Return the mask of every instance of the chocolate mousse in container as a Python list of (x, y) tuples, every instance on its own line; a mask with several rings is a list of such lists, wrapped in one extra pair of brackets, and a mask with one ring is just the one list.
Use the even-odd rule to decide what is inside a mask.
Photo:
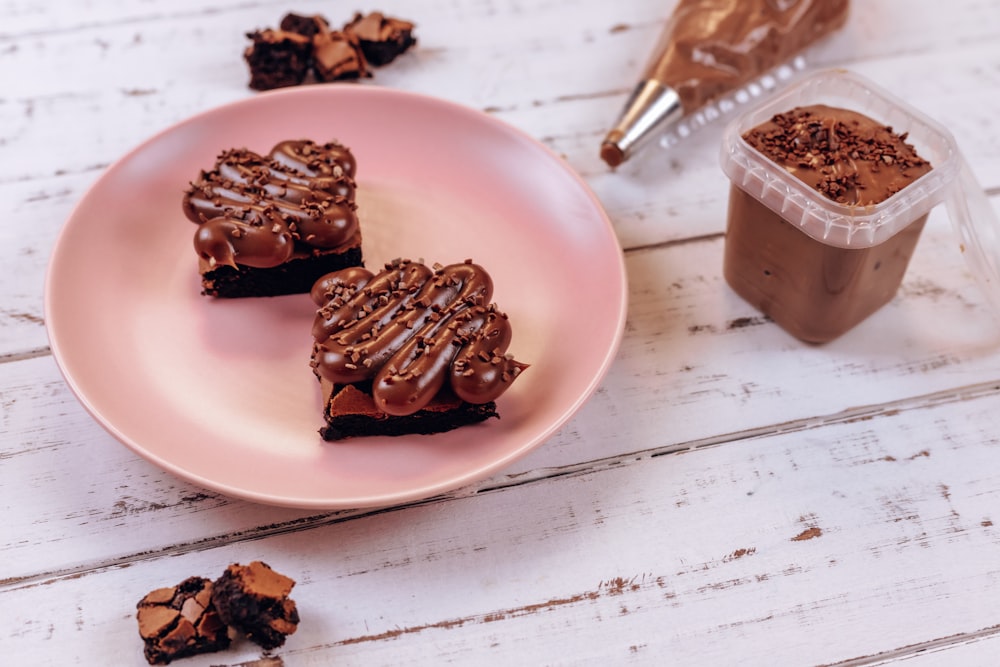
[(804, 341), (821, 344), (846, 333), (895, 297), (930, 211), (945, 202), (961, 248), (995, 310), (1000, 313), (1000, 243), (997, 217), (947, 129), (861, 76), (842, 70), (830, 70), (808, 77), (730, 124), (724, 134), (721, 165), (731, 182), (723, 272), (732, 289), (791, 334)]

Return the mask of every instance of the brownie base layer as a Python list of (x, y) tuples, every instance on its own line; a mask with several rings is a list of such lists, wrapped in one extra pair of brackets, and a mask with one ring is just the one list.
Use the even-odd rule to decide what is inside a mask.
[(349, 267), (362, 265), (362, 251), (360, 245), (341, 252), (320, 254), (296, 258), (278, 266), (266, 268), (220, 266), (202, 273), (202, 294), (222, 298), (277, 296), (291, 294), (308, 293), (317, 279), (327, 273)]
[(244, 634), (251, 640), (267, 650), (275, 649), (283, 645), (287, 636), (294, 633), (300, 620), (295, 602), (288, 596), (295, 583), (292, 579), (274, 571), (267, 564), (260, 561), (253, 561), (248, 565), (232, 564), (213, 584), (212, 600), (222, 620)]
[(481, 404), (467, 403), (451, 395), (438, 396), (425, 408), (411, 415), (403, 416), (392, 416), (380, 411), (376, 408), (370, 392), (370, 383), (360, 383), (356, 385), (333, 385), (323, 380), (322, 385), (326, 403), (324, 411), (325, 425), (318, 430), (324, 440), (333, 441), (355, 437), (372, 436), (398, 436), (412, 434), (425, 435), (444, 432), (492, 418), (499, 418), (494, 401)]
[(250, 88), (261, 91), (284, 87), (299, 85), (305, 80), (311, 66), (312, 46), (309, 38), (296, 34), (267, 30), (247, 34), (253, 43), (245, 52), (244, 57), (250, 69), (251, 78), (248, 84)]

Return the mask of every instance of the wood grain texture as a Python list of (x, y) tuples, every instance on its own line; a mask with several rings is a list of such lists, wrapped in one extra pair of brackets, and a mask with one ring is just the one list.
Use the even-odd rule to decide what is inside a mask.
[[(815, 425), (876, 415), (884, 411), (930, 404), (971, 387), (987, 392), (1000, 381), (1000, 356), (991, 319), (978, 305), (980, 297), (956, 256), (949, 277), (939, 256), (919, 253), (901, 297), (861, 327), (828, 347), (801, 346), (725, 290), (717, 267), (710, 276), (677, 273), (695, 267), (717, 264), (721, 243), (717, 240), (631, 254), (628, 265), (633, 281), (627, 335), (615, 363), (596, 395), (572, 422), (543, 447), (507, 470), (490, 485), (517, 483), (518, 479), (576, 469), (720, 442), (737, 443), (748, 435), (806, 429)], [(11, 364), (0, 380), (0, 396), (11, 397), (3, 418), (11, 439), (4, 444), (7, 474), (0, 484), (12, 497), (38, 492), (37, 470), (56, 483), (51, 488), (55, 510), (13, 518), (22, 543), (9, 554), (7, 579), (59, 570), (64, 554), (50, 550), (40, 557), (36, 549), (52, 534), (103, 549), (113, 546), (120, 551), (90, 553), (74, 546), (79, 562), (61, 567), (75, 569), (106, 558), (129, 558), (142, 550), (171, 548), (170, 541), (153, 547), (142, 533), (123, 540), (90, 541), (93, 530), (114, 530), (125, 516), (155, 510), (159, 520), (178, 525), (181, 544), (207, 537), (200, 521), (188, 523), (193, 506), (197, 517), (212, 521), (231, 515), (231, 502), (177, 481), (126, 452), (90, 418), (61, 381), (51, 357), (42, 357)], [(303, 514), (268, 511), (248, 506), (245, 521), (232, 530), (216, 529), (211, 540), (257, 526), (297, 521)], [(71, 500), (60, 487), (71, 482), (82, 467), (92, 472), (85, 484), (70, 486), (80, 493)], [(940, 230), (931, 225), (924, 248), (946, 251), (946, 243), (934, 243)], [(925, 260), (939, 268), (933, 280), (917, 277)], [(101, 488), (117, 488), (110, 505), (107, 497)], [(96, 518), (79, 524), (80, 513)]]
[[(717, 158), (720, 125), (710, 126), (674, 150), (651, 149), (613, 173), (599, 161), (596, 148), (643, 65), (672, 3), (581, 0), (364, 0), (349, 6), (306, 0), (293, 6), (273, 0), (93, 0), (85, 3), (0, 0), (0, 208), (8, 214), (0, 233), (0, 513), (0, 648), (22, 664), (142, 664), (133, 606), (145, 592), (192, 575), (215, 576), (230, 562), (263, 559), (296, 579), (302, 629), (271, 657), (241, 641), (230, 652), (182, 661), (186, 665), (692, 664), (989, 665), (1000, 652), (1000, 616), (995, 603), (1000, 551), (1000, 332), (960, 255), (943, 210), (934, 211), (897, 299), (843, 338), (819, 348), (798, 343), (727, 290), (721, 275), (727, 189)], [(101, 429), (68, 390), (48, 350), (42, 301), (47, 260), (63, 221), (105, 168), (146, 138), (197, 112), (251, 95), (241, 55), (247, 30), (274, 24), (288, 9), (346, 20), (355, 9), (377, 9), (416, 20), (420, 47), (364, 83), (422, 92), (478, 108), (535, 136), (582, 174), (607, 209), (626, 253), (631, 292), (626, 334), (614, 366), (590, 402), (542, 448), (487, 480), (423, 502), (369, 511), (306, 512), (249, 504), (186, 483), (142, 460)], [(857, 1), (847, 29), (809, 52), (811, 67), (846, 66), (875, 80), (947, 125), (999, 209), (1000, 9), (993, 2)]]
[[(794, 664), (801, 655), (814, 665), (871, 656), (924, 641), (980, 631), (1000, 623), (988, 610), (1000, 575), (995, 511), (1000, 500), (1000, 418), (992, 395), (862, 420), (642, 460), (429, 504), (339, 521), (175, 555), (160, 554), (57, 578), (10, 585), (4, 590), (3, 628), (18, 627), (17, 645), (46, 656), (52, 648), (74, 654), (126, 656), (135, 629), (130, 606), (145, 590), (197, 573), (210, 576), (229, 562), (260, 558), (300, 579), (295, 594), (304, 619), (299, 633), (290, 640), (285, 660), (334, 659), (369, 664), (432, 664), (443, 657), (463, 661), (500, 660), (606, 664), (674, 656), (682, 663), (718, 664), (737, 654), (743, 664)], [(233, 662), (250, 659), (254, 651), (245, 645)], [(963, 564), (961, 574), (944, 575), (957, 559)], [(92, 596), (95, 586), (118, 593)]]
[[(37, 321), (47, 253), (58, 230), (85, 189), (113, 161), (151, 135), (198, 111), (251, 95), (240, 55), (245, 41), (242, 26), (271, 25), (282, 10), (273, 4), (229, 5), (208, 12), (197, 6), (175, 8), (137, 3), (144, 11), (120, 15), (119, 3), (97, 3), (95, 19), (74, 27), (6, 36), (5, 62), (17, 75), (0, 98), (0, 149), (17, 159), (0, 160), (0, 201), (34, 222), (32, 231), (45, 236), (43, 247), (30, 246), (35, 258), (24, 258), (23, 232), (0, 249), (0, 260), (19, 269), (0, 288), (0, 302), (12, 305), (0, 315), (0, 354), (17, 353), (15, 339), (34, 350), (46, 344)], [(530, 22), (519, 18), (514, 42), (490, 29), (491, 13), (472, 3), (455, 7), (429, 2), (423, 12), (449, 12), (449, 24), (429, 22), (420, 30), (421, 48), (410, 57), (380, 71), (371, 84), (431, 93), (488, 111), (540, 138), (586, 177), (614, 221), (621, 243), (627, 249), (700, 238), (724, 231), (727, 188), (716, 157), (720, 125), (708, 128), (680, 150), (650, 150), (615, 173), (600, 163), (595, 146), (617, 112), (662, 22), (658, 7), (589, 7), (571, 35), (545, 40), (567, 9), (559, 2), (548, 4)], [(921, 19), (929, 25), (958, 25), (970, 36), (948, 50), (926, 30), (894, 31), (880, 39), (865, 39), (872, 9), (854, 11), (851, 30), (816, 48), (815, 66), (847, 65), (879, 82), (950, 127), (986, 189), (1000, 193), (1000, 168), (992, 158), (1000, 147), (990, 105), (972, 103), (970, 94), (988, 99), (1000, 93), (995, 51), (975, 19), (983, 6), (971, 2), (961, 11), (934, 10)], [(517, 53), (531, 52), (532, 76), (510, 64)], [(579, 68), (579, 49), (602, 53), (594, 67)], [(20, 8), (11, 12), (37, 20), (50, 12)], [(487, 63), (485, 72), (467, 64), (473, 54)], [(87, 142), (80, 141), (78, 127), (88, 127)], [(469, 35), (488, 35), (472, 47)], [(404, 10), (418, 17), (422, 10), (411, 5)], [(197, 48), (182, 48), (185, 40), (197, 42)], [(33, 76), (34, 72), (53, 72), (57, 76)], [(58, 26), (66, 17), (52, 17)]]

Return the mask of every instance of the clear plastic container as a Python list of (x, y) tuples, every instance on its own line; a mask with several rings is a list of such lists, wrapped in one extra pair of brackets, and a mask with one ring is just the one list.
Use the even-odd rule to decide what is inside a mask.
[[(941, 125), (859, 75), (843, 70), (829, 70), (810, 76), (733, 121), (725, 131), (720, 164), (732, 183), (724, 265), (726, 280), (735, 291), (792, 334), (807, 342), (822, 343), (844, 334), (892, 299), (897, 291), (930, 209), (945, 202), (964, 252), (995, 310), (1000, 314), (1000, 246), (997, 217), (957, 147), (952, 135)], [(877, 205), (847, 206), (829, 199), (746, 143), (741, 136), (781, 112), (817, 104), (856, 111), (907, 136), (906, 140), (933, 169)]]

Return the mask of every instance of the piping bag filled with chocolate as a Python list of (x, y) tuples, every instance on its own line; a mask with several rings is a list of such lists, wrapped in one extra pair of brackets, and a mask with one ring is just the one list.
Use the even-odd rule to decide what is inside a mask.
[(850, 0), (679, 0), (665, 28), (651, 59), (615, 125), (602, 142), (600, 156), (609, 166), (615, 167), (623, 163), (644, 143), (698, 109), (788, 61), (810, 45), (844, 25)]

